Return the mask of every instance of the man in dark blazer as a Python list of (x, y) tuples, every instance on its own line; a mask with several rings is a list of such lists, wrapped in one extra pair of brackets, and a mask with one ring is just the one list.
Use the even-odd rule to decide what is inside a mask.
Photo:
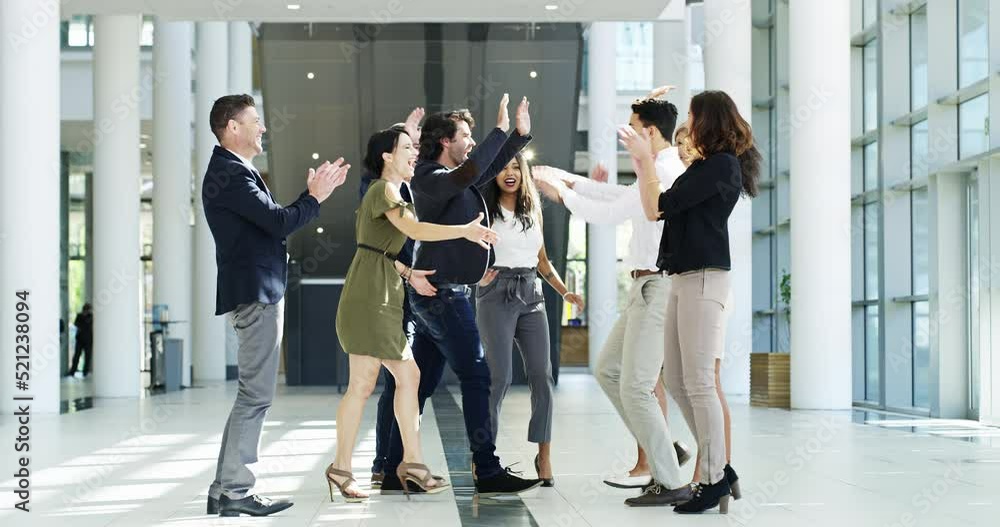
[(216, 315), (226, 315), (238, 335), (239, 390), (224, 430), (215, 479), (209, 488), (207, 514), (265, 516), (292, 507), (288, 500), (273, 500), (249, 493), (256, 479), (246, 464), (256, 462), (261, 431), (266, 413), (271, 405), (276, 387), (287, 271), (286, 237), (319, 216), (319, 205), (344, 181), (350, 165), (343, 164), (343, 158), (308, 171), (306, 190), (288, 207), (280, 207), (251, 161), (262, 152), (261, 138), (265, 131), (251, 95), (228, 95), (216, 100), (210, 114), (210, 125), (220, 144), (215, 147), (203, 182), (202, 197), (205, 215), (216, 245), (217, 279)]

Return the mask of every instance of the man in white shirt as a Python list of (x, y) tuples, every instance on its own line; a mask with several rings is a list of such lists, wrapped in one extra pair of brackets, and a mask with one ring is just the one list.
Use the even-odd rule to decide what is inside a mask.
[[(549, 198), (563, 203), (569, 211), (590, 223), (615, 225), (628, 221), (632, 222), (632, 234), (625, 259), (633, 279), (626, 308), (613, 327), (598, 359), (595, 376), (623, 420), (648, 456), (653, 481), (626, 477), (623, 482), (608, 481), (612, 486), (644, 488), (642, 496), (626, 500), (626, 504), (633, 506), (671, 505), (684, 500), (690, 492), (689, 486), (680, 475), (678, 456), (686, 454), (679, 445), (674, 445), (662, 410), (653, 393), (658, 383), (664, 357), (664, 322), (670, 279), (658, 269), (657, 258), (664, 224), (649, 221), (644, 214), (637, 185), (618, 185), (601, 182), (601, 168), (596, 169), (593, 178), (589, 179), (549, 167), (534, 167), (534, 177), (540, 191)], [(652, 139), (656, 170), (663, 190), (671, 187), (675, 179), (685, 171), (676, 147), (670, 144), (677, 121), (677, 108), (664, 100), (646, 99), (633, 103), (630, 124), (637, 132), (644, 128)]]

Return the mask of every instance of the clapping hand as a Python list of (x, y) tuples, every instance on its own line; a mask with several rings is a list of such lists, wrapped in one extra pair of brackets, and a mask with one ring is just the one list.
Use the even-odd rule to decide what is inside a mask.
[(628, 125), (619, 128), (619, 134), (620, 142), (629, 152), (636, 161), (652, 158), (652, 145), (651, 140), (645, 127), (638, 133)]
[(551, 169), (546, 166), (537, 166), (532, 169), (532, 173), (533, 179), (539, 192), (547, 198), (558, 203), (562, 201), (562, 193), (567, 189), (567, 185), (559, 178), (551, 174)]
[(598, 163), (594, 168), (591, 173), (590, 178), (597, 182), (606, 183), (608, 180), (609, 173), (606, 166), (602, 163)]
[(663, 96), (667, 95), (671, 91), (677, 87), (673, 85), (665, 85), (657, 87), (652, 90), (647, 94), (646, 99), (656, 99)]
[(343, 164), (344, 160), (342, 157), (337, 159), (333, 164), (327, 161), (315, 169), (310, 168), (307, 177), (307, 187), (310, 194), (320, 203), (326, 200), (333, 191), (345, 182), (347, 172), (351, 166), (350, 164)]

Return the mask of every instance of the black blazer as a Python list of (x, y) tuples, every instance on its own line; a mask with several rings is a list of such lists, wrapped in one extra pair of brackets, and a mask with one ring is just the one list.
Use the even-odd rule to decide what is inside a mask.
[[(449, 169), (432, 160), (418, 159), (410, 186), (416, 213), (420, 221), (448, 225), (463, 225), (475, 219), (481, 211), (485, 216), (482, 225), (491, 226), (485, 201), (477, 186), (497, 176), (514, 156), (530, 142), (531, 136), (522, 136), (515, 130), (509, 136), (499, 128), (495, 128), (472, 151), (466, 161), (454, 169)], [(435, 274), (428, 277), (429, 282), (436, 284), (473, 284), (481, 280), (489, 266), (496, 260), (493, 250), (485, 250), (476, 243), (463, 239), (433, 242), (416, 242), (414, 268), (424, 270), (436, 270)]]
[(285, 292), (288, 260), (286, 237), (319, 216), (319, 202), (305, 191), (292, 204), (284, 208), (277, 204), (259, 175), (248, 168), (232, 153), (220, 146), (215, 146), (202, 186), (202, 198), (205, 215), (216, 245), (217, 285), (216, 316), (235, 310), (237, 305), (258, 301), (273, 305), (281, 300)]
[(728, 225), (728, 220), (741, 194), (742, 184), (742, 173), (738, 157), (728, 153), (716, 153), (705, 159), (696, 161), (680, 176), (676, 179), (672, 187), (659, 196), (658, 205), (662, 220), (666, 222), (662, 235), (659, 253), (658, 268), (672, 274), (709, 268), (729, 270), (731, 266)]

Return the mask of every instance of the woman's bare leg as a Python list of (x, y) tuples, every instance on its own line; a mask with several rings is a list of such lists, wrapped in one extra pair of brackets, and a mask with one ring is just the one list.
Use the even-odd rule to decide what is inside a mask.
[[(349, 385), (338, 407), (336, 433), (337, 437), (336, 456), (333, 465), (337, 470), (352, 472), (352, 456), (365, 403), (374, 389), (381, 366), (381, 361), (373, 357), (358, 355), (349, 355), (350, 367)], [(356, 497), (367, 497), (366, 493), (359, 488), (355, 482), (343, 490), (349, 494)], [(335, 478), (342, 485), (347, 478)]]

